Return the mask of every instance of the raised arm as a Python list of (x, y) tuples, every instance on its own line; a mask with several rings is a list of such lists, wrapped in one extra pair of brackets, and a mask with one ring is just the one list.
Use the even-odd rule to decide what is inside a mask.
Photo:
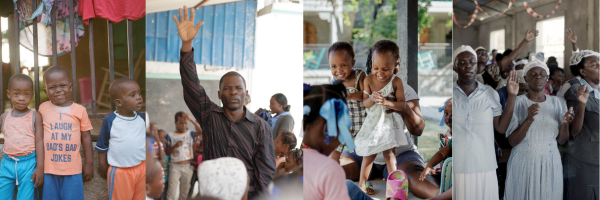
[(195, 136), (197, 137), (197, 136), (202, 134), (202, 129), (200, 125), (196, 120), (192, 119), (190, 115), (186, 113), (184, 113), (184, 117), (194, 125), (196, 132)]
[(569, 124), (571, 124), (574, 118), (573, 107), (570, 107), (568, 111), (565, 114), (561, 122), (562, 123), (561, 126), (559, 133), (556, 139), (557, 139), (557, 142), (562, 145), (563, 144), (568, 140), (569, 136), (569, 128), (570, 130)]
[(589, 97), (589, 89), (585, 85), (581, 85), (583, 86), (578, 87), (576, 95), (570, 88), (564, 95), (568, 107), (572, 107), (575, 112), (575, 116), (573, 121), (570, 126), (570, 135), (574, 137), (578, 135), (582, 128), (584, 119), (585, 111), (586, 104)]
[(194, 61), (194, 52), (192, 46), (192, 42), (203, 22), (201, 22), (194, 26), (194, 21), (195, 13), (193, 8), (191, 11), (191, 18), (189, 15), (187, 7), (184, 6), (185, 12), (184, 16), (182, 9), (179, 9), (181, 21), (180, 23), (175, 15), (173, 17), (177, 26), (180, 37), (182, 41), (182, 45), (180, 59), (180, 71), (181, 79), (184, 91), (184, 101), (195, 118), (201, 121), (207, 121), (207, 112), (214, 106), (216, 106), (209, 98), (204, 89), (200, 84), (196, 69), (196, 65)]
[(536, 30), (531, 31), (529, 28), (528, 31), (527, 31), (524, 39), (523, 40), (514, 51), (510, 52), (512, 53), (505, 57), (504, 56), (500, 63), (501, 67), (506, 66), (508, 66), (521, 52), (524, 49), (528, 42), (532, 41), (537, 36), (538, 36), (539, 32), (540, 31)]
[(572, 45), (572, 49), (573, 51), (577, 51), (578, 47), (577, 46), (577, 36), (575, 32), (576, 31), (572, 31), (569, 27), (569, 29), (566, 29), (566, 35), (569, 40), (570, 42), (571, 40)]
[[(501, 133), (505, 133), (511, 121), (513, 115), (514, 107), (516, 99), (519, 89), (518, 79), (523, 77), (517, 77), (515, 69), (513, 69), (510, 73), (506, 88), (507, 88), (508, 92), (508, 96), (506, 104), (502, 113), (500, 116), (494, 117), (494, 127), (497, 132)], [(497, 95), (497, 93), (494, 94)]]

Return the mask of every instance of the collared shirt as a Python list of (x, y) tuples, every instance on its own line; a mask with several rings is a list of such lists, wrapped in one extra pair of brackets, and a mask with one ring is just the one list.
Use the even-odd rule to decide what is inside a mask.
[(456, 83), (453, 93), (453, 118), (457, 120), (453, 120), (453, 139), (457, 139), (453, 146), (454, 172), (463, 174), (488, 172), (496, 169), (497, 167), (494, 149), (494, 130), (493, 121), (494, 117), (501, 115), (502, 111), (498, 94), (492, 87), (477, 82), (477, 88), (468, 96)]
[(582, 78), (583, 79), (579, 79), (579, 81), (581, 84), (582, 85), (586, 85), (587, 88), (589, 88), (589, 93), (593, 93), (589, 96), (596, 98), (596, 99), (600, 99), (600, 94), (598, 90), (593, 88), (589, 84), (586, 80)]
[(274, 148), (271, 131), (271, 127), (263, 120), (259, 117), (253, 114), (244, 107), (245, 117), (239, 121), (234, 121), (225, 115), (223, 108), (217, 105), (211, 101), (200, 83), (196, 70), (196, 65), (194, 61), (194, 50), (188, 52), (181, 52), (180, 59), (180, 69), (181, 79), (184, 91), (184, 99), (191, 112), (199, 122), (203, 130), (203, 160), (209, 160), (224, 157), (235, 157), (243, 161), (250, 177), (250, 185), (249, 189), (250, 197), (266, 192), (268, 185), (275, 174), (275, 157)]

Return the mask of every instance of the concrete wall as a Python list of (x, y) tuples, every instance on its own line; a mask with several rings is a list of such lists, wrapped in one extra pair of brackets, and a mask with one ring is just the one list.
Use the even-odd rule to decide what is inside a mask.
[[(465, 29), (459, 28), (454, 24), (453, 41), (454, 49), (462, 44), (470, 45), (474, 47), (481, 46), (489, 48), (489, 32), (501, 29), (505, 29), (505, 42), (506, 48), (514, 49), (523, 40), (525, 33), (529, 28), (534, 29), (537, 22), (543, 20), (535, 18), (528, 14), (523, 6), (513, 7), (503, 16), (495, 18), (489, 18), (482, 21), (477, 20), (472, 26)], [(596, 0), (572, 0), (568, 1), (563, 1), (556, 13), (551, 18), (565, 16), (565, 28), (570, 28), (576, 32), (578, 36), (578, 45), (580, 49), (591, 49), (595, 51), (599, 51), (600, 35), (600, 19), (598, 12), (599, 2)], [(528, 4), (539, 14), (546, 15), (552, 11), (558, 1), (556, 0), (539, 0)], [(571, 55), (571, 43), (566, 37), (564, 41), (565, 48), (564, 55), (565, 61), (561, 66), (568, 66), (568, 59)], [(467, 23), (470, 16), (464, 12), (455, 10), (459, 23), (463, 25)], [(535, 51), (535, 40), (529, 43), (518, 57), (524, 57), (530, 51)], [(482, 14), (477, 17), (485, 17), (488, 15)], [(570, 73), (567, 69), (565, 73)]]
[[(175, 131), (174, 117), (176, 112), (181, 111), (188, 113), (190, 112), (183, 99), (183, 88), (180, 79), (148, 79), (147, 83), (149, 88), (153, 89), (147, 93), (147, 104), (152, 106), (148, 107), (148, 111), (151, 121), (157, 123), (160, 128), (168, 132)], [(201, 83), (209, 97), (212, 101), (220, 105), (220, 102), (218, 98), (218, 80), (201, 80)], [(188, 122), (188, 126), (189, 130), (195, 130), (192, 123)]]

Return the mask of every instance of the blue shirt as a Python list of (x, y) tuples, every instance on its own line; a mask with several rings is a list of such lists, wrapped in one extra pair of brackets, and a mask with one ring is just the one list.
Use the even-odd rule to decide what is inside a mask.
[(499, 96), (499, 101), (502, 107), (502, 109), (503, 111), (507, 102), (508, 96), (509, 96), (508, 93), (506, 86), (503, 87), (497, 90), (497, 92)]
[(143, 114), (139, 112), (134, 112), (136, 116), (130, 117), (125, 117), (117, 114), (116, 111), (106, 117), (103, 122), (101, 130), (95, 149), (100, 152), (107, 152), (107, 160), (109, 165), (116, 167), (123, 167), (123, 168), (136, 166), (146, 159), (146, 127), (145, 118)]
[(466, 174), (473, 173), (482, 173), (492, 171), (497, 168), (495, 152), (494, 151), (494, 133), (493, 118), (502, 114), (502, 109), (499, 100), (498, 93), (491, 87), (483, 84), (477, 81), (477, 88), (468, 96), (456, 83), (453, 92), (453, 126), (453, 139), (457, 139), (453, 144), (453, 165), (454, 173)]

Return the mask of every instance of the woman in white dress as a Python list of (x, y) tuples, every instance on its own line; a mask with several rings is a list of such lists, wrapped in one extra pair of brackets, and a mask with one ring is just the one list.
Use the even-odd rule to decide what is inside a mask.
[(547, 200), (551, 199), (558, 200), (563, 199), (563, 183), (561, 157), (556, 143), (563, 144), (569, 139), (569, 125), (574, 117), (572, 106), (568, 111), (565, 100), (560, 97), (545, 95), (544, 90), (548, 80), (549, 70), (545, 63), (538, 60), (533, 60), (524, 67), (524, 77), (529, 86), (529, 93), (517, 97), (512, 119), (506, 134), (509, 143), (513, 148), (508, 162), (505, 195), (505, 200)]
[[(455, 50), (453, 54), (453, 69), (459, 75), (453, 91), (453, 161), (453, 199), (483, 199), (488, 200), (499, 199), (496, 172), (497, 167), (494, 150), (494, 128), (499, 132), (504, 132), (508, 126), (512, 113), (519, 86), (516, 77), (516, 72), (512, 70), (509, 76), (507, 87), (509, 95), (504, 111), (500, 105), (498, 93), (491, 87), (476, 81), (476, 72), (477, 56), (474, 50), (468, 45), (463, 45)], [(528, 32), (528, 36), (534, 37), (532, 32)]]

